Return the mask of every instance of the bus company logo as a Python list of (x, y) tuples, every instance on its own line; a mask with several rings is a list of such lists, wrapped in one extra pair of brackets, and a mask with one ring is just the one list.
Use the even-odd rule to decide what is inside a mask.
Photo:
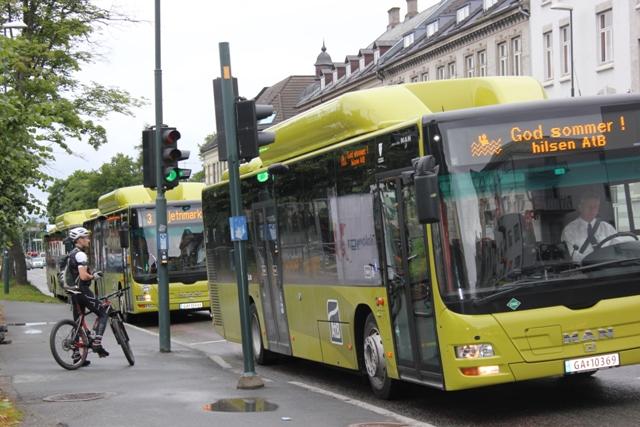
[(343, 344), (342, 333), (342, 327), (340, 321), (338, 300), (327, 300), (327, 309), (328, 317), (330, 328), (330, 336), (331, 342), (335, 344), (341, 345)]
[(476, 157), (489, 156), (500, 154), (502, 150), (502, 142), (500, 137), (496, 140), (490, 140), (486, 134), (482, 134), (478, 136), (478, 140), (472, 143), (470, 148), (472, 157)]
[(563, 344), (570, 344), (589, 341), (593, 341), (605, 339), (609, 339), (614, 338), (614, 330), (611, 326), (606, 328), (600, 328), (595, 332), (591, 330), (577, 331), (572, 332), (568, 333), (563, 333)]

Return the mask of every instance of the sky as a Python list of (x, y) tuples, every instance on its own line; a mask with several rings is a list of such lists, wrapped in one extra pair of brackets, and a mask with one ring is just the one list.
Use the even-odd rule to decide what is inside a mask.
[[(386, 30), (389, 8), (400, 7), (401, 20), (406, 13), (406, 0), (325, 0), (321, 2), (285, 0), (163, 0), (161, 4), (161, 56), (163, 107), (163, 122), (178, 129), (182, 136), (178, 146), (191, 151), (190, 159), (182, 164), (196, 172), (203, 168), (197, 150), (207, 135), (215, 132), (214, 107), (212, 80), (220, 76), (219, 43), (229, 42), (232, 74), (238, 79), (239, 94), (247, 98), (254, 98), (263, 87), (272, 85), (291, 75), (313, 75), (313, 65), (324, 41), (333, 62), (340, 62), (368, 45)], [(56, 178), (64, 178), (78, 170), (95, 170), (119, 152), (135, 158), (137, 153), (134, 147), (140, 143), (142, 128), (156, 123), (154, 85), (155, 51), (154, 26), (155, 0), (94, 0), (102, 7), (115, 9), (138, 22), (111, 25), (96, 35), (98, 57), (93, 64), (85, 65), (77, 77), (82, 81), (92, 81), (126, 90), (133, 96), (146, 98), (149, 104), (133, 111), (134, 117), (112, 114), (100, 123), (107, 129), (108, 143), (96, 151), (86, 143), (71, 142), (73, 154), (69, 155), (55, 148), (56, 161), (45, 166), (45, 172)], [(419, 12), (434, 4), (438, 0), (418, 0)], [(46, 205), (48, 193), (36, 193), (37, 197)]]

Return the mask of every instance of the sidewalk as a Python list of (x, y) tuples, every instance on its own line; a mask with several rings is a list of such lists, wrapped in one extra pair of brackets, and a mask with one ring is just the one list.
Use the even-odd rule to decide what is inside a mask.
[[(53, 426), (176, 426), (287, 426), (346, 426), (358, 423), (396, 423), (413, 421), (370, 407), (354, 406), (340, 399), (298, 386), (294, 383), (265, 378), (266, 387), (256, 390), (237, 390), (238, 375), (236, 366), (226, 366), (220, 355), (193, 349), (172, 341), (171, 353), (159, 353), (158, 336), (134, 327), (127, 327), (137, 363), (131, 368), (109, 330), (105, 337), (105, 346), (111, 353), (110, 357), (101, 359), (90, 352), (91, 366), (74, 371), (66, 371), (55, 363), (49, 349), (49, 334), (54, 322), (71, 316), (67, 305), (58, 305), (3, 301), (6, 322), (10, 325), (8, 336), (12, 344), (0, 346), (0, 387), (15, 398), (18, 406), (25, 414), (24, 427)], [(262, 399), (278, 407), (274, 410), (262, 412), (228, 412), (210, 411), (208, 407), (219, 399), (246, 398), (251, 406), (252, 399)], [(67, 402), (54, 402), (42, 400), (60, 394), (73, 394), (72, 398), (98, 397), (94, 400)], [(238, 351), (229, 344), (223, 351)], [(241, 400), (233, 403), (243, 406), (246, 401)], [(259, 401), (256, 408), (260, 409), (264, 406)]]

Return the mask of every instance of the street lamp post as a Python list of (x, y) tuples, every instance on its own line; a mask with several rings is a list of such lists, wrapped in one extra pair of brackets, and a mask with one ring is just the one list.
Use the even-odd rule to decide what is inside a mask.
[(571, 71), (570, 75), (571, 85), (571, 97), (575, 97), (574, 82), (574, 48), (573, 25), (573, 6), (559, 3), (551, 5), (550, 9), (568, 11), (569, 13), (570, 37), (570, 53)]

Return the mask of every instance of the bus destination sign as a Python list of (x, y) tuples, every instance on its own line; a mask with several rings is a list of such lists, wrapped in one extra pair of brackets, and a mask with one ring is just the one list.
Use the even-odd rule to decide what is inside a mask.
[(507, 123), (490, 123), (486, 125), (469, 127), (453, 127), (447, 131), (448, 147), (452, 162), (455, 166), (464, 165), (484, 164), (490, 161), (497, 161), (509, 159), (516, 155), (520, 157), (531, 157), (567, 154), (582, 152), (630, 148), (637, 148), (640, 152), (640, 122), (638, 118), (640, 111), (635, 109), (611, 114), (589, 114), (577, 117), (563, 117), (534, 121), (522, 121)]
[[(200, 206), (195, 207), (185, 206), (180, 206), (176, 207), (167, 207), (167, 225), (198, 222), (203, 220), (202, 207)], [(142, 224), (144, 226), (155, 226), (155, 209), (146, 209), (141, 212)]]

